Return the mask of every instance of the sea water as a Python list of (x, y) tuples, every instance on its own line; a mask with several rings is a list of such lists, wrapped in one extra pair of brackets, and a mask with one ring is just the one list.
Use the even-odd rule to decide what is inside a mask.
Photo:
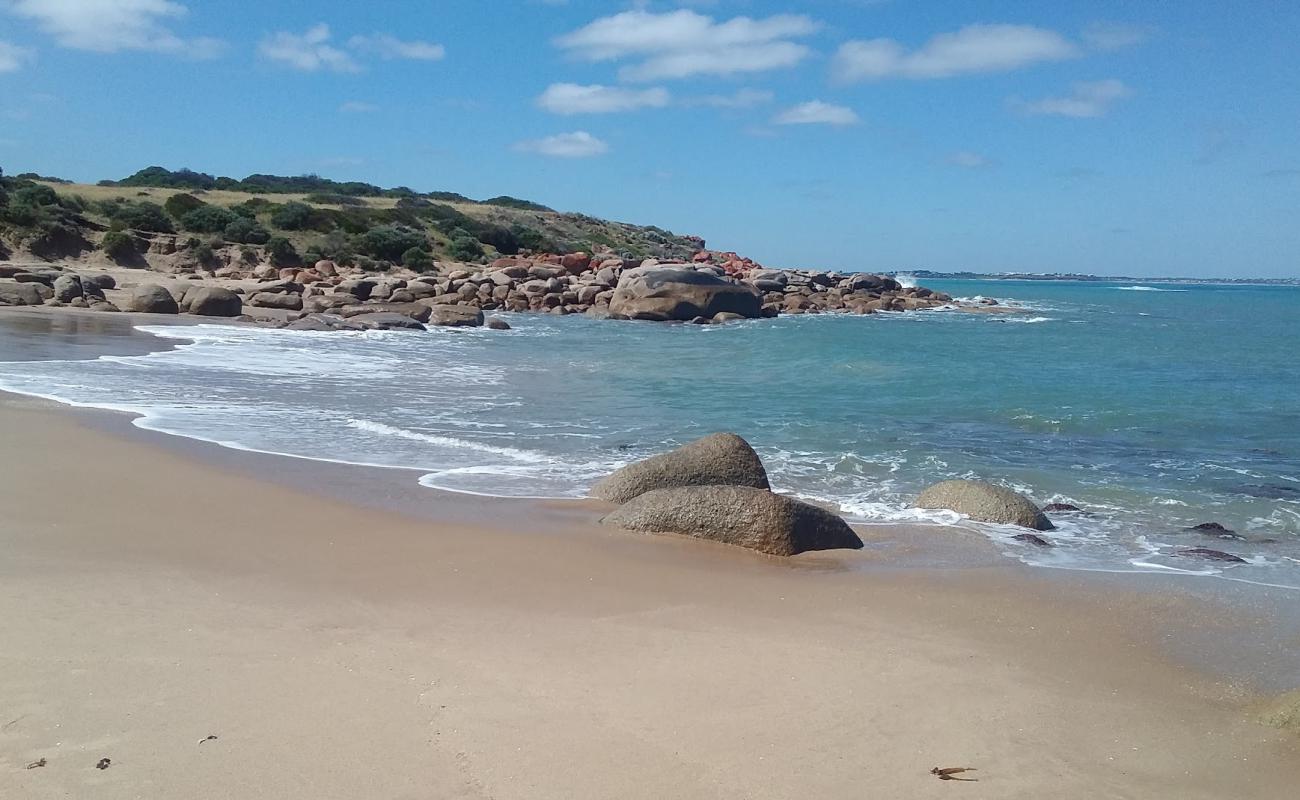
[[(1055, 514), (1050, 549), (1018, 542), (1015, 529), (975, 524), (1011, 557), (1042, 566), (1211, 576), (1300, 588), (1300, 287), (1016, 281), (933, 281), (925, 285), (961, 297), (994, 297), (1021, 309), (1014, 314), (931, 311), (901, 314), (792, 316), (711, 326), (623, 323), (547, 315), (507, 315), (513, 330), (447, 329), (413, 332), (315, 333), (214, 325), (141, 328), (177, 347), (145, 355), (0, 363), (0, 388), (83, 405), (136, 412), (141, 427), (261, 452), (422, 470), (421, 485), (444, 490), (519, 497), (583, 497), (592, 483), (619, 466), (711, 432), (734, 431), (748, 439), (765, 459), (775, 489), (838, 505), (858, 522), (924, 521), (971, 526), (955, 514), (910, 508), (919, 490), (948, 478), (980, 478), (1009, 486), (1041, 502), (1071, 503), (1084, 512)], [(1178, 553), (1198, 546), (1226, 551), (1247, 559), (1245, 565), (1205, 561)], [(1236, 532), (1224, 540), (1186, 529), (1215, 521)]]

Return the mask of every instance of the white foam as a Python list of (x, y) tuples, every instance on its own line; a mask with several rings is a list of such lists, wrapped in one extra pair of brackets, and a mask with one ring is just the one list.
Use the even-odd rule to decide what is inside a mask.
[(1110, 287), (1117, 290), (1130, 291), (1155, 292), (1186, 292), (1186, 289), (1178, 289), (1162, 288), (1139, 285), (1132, 286)]
[(386, 436), (391, 436), (412, 441), (418, 441), (443, 447), (469, 450), (496, 455), (527, 462), (536, 463), (549, 462), (550, 458), (542, 454), (531, 451), (491, 445), (450, 437), (421, 433), (363, 419), (347, 419), (347, 426), (355, 429)]

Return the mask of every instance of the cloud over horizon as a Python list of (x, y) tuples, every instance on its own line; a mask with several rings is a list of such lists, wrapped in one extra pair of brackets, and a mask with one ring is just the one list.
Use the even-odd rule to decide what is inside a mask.
[(811, 54), (811, 48), (792, 40), (808, 36), (820, 29), (820, 24), (805, 15), (782, 14), (760, 19), (737, 17), (721, 22), (687, 9), (662, 13), (634, 10), (599, 18), (583, 27), (557, 38), (555, 44), (574, 58), (592, 62), (627, 60), (636, 62), (619, 68), (619, 79), (633, 82), (683, 78), (705, 75), (721, 76), (757, 72), (794, 66)]
[(1048, 97), (1028, 102), (1013, 98), (1010, 102), (1012, 107), (1031, 115), (1049, 115), (1079, 118), (1094, 118), (1104, 116), (1114, 102), (1132, 96), (1132, 90), (1119, 79), (1077, 82), (1071, 86), (1071, 91), (1065, 95)]
[(189, 14), (187, 6), (172, 0), (10, 0), (7, 10), (14, 15), (34, 22), (41, 31), (53, 37), (58, 44), (67, 48), (105, 53), (112, 53), (128, 50), (152, 51), (199, 59), (215, 57), (224, 47), (224, 41), (209, 37), (181, 38), (170, 29), (169, 23), (177, 21)]
[(600, 85), (581, 85), (570, 83), (556, 83), (549, 86), (537, 99), (538, 106), (552, 113), (568, 115), (624, 112), (644, 108), (662, 108), (669, 104), (671, 97), (667, 90), (658, 87), (638, 90)]
[(527, 140), (516, 143), (514, 149), (521, 152), (527, 152), (556, 158), (588, 158), (605, 154), (610, 149), (605, 142), (585, 131), (575, 131), (532, 140)]
[(796, 105), (783, 111), (774, 118), (773, 123), (782, 125), (822, 124), (836, 126), (854, 125), (860, 121), (858, 115), (852, 109), (818, 100), (814, 100)]
[(841, 83), (900, 78), (917, 80), (946, 78), (973, 74), (1006, 72), (1035, 64), (1077, 58), (1081, 53), (1080, 48), (1057, 32), (1029, 25), (975, 24), (966, 26), (954, 32), (936, 34), (920, 47), (910, 51), (897, 40), (886, 38), (849, 41), (840, 46), (832, 60), (831, 70), (833, 78)]

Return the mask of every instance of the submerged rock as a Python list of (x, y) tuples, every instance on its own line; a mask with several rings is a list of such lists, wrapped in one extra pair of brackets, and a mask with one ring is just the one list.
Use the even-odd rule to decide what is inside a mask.
[(484, 324), (484, 314), (480, 309), (468, 306), (441, 304), (429, 304), (425, 307), (430, 308), (429, 324), (437, 326), (452, 327), (478, 327)]
[(622, 504), (653, 489), (708, 485), (732, 485), (766, 489), (770, 487), (765, 469), (758, 455), (742, 437), (729, 433), (717, 433), (702, 438), (674, 450), (625, 466), (596, 484), (591, 490), (593, 496)]
[(1020, 542), (1033, 545), (1039, 547), (1050, 547), (1055, 546), (1050, 542), (1037, 534), (1027, 533), (1014, 535), (1013, 539)]
[(1230, 563), (1247, 563), (1246, 560), (1236, 555), (1217, 550), (1206, 548), (1192, 548), (1176, 551), (1175, 555), (1180, 556), (1200, 558), (1206, 560)]
[(1082, 509), (1074, 505), (1066, 503), (1051, 503), (1044, 506), (1042, 510), (1049, 513), (1076, 512), (1081, 512)]
[(511, 326), (504, 320), (498, 317), (493, 317), (486, 320), (486, 327), (495, 330), (511, 330)]
[(1001, 524), (1010, 524), (1042, 531), (1053, 530), (1054, 526), (1037, 506), (1029, 499), (1009, 489), (982, 481), (962, 480), (951, 480), (934, 485), (922, 492), (916, 503), (916, 507), (926, 509), (945, 509), (954, 511), (977, 521)]
[(739, 546), (774, 555), (788, 556), (807, 551), (834, 549), (860, 549), (864, 544), (842, 518), (821, 508), (763, 489), (746, 486), (707, 485), (657, 489), (639, 495), (603, 519), (603, 524), (634, 531), (683, 534)]

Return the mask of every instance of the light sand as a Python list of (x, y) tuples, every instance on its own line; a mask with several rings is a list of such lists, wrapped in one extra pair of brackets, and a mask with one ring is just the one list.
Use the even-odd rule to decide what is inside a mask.
[[(1300, 786), (1300, 739), (1252, 722), (1239, 687), (1168, 664), (1152, 642), (1186, 612), (1181, 600), (1113, 591), (1091, 592), (1017, 568), (946, 570), (863, 569), (873, 552), (780, 561), (691, 540), (616, 533), (591, 525), (595, 510), (539, 506), (493, 515), (493, 526), (440, 524), (338, 502), (150, 443), (145, 435), (115, 436), (69, 412), (0, 395), (0, 797), (9, 798), (862, 798), (1282, 798)], [(977, 783), (940, 782), (928, 772), (934, 766), (977, 766)], [(449, 519), (465, 519), (465, 500), (428, 491)], [(378, 486), (395, 476), (356, 470)], [(878, 536), (927, 535), (898, 529)]]

